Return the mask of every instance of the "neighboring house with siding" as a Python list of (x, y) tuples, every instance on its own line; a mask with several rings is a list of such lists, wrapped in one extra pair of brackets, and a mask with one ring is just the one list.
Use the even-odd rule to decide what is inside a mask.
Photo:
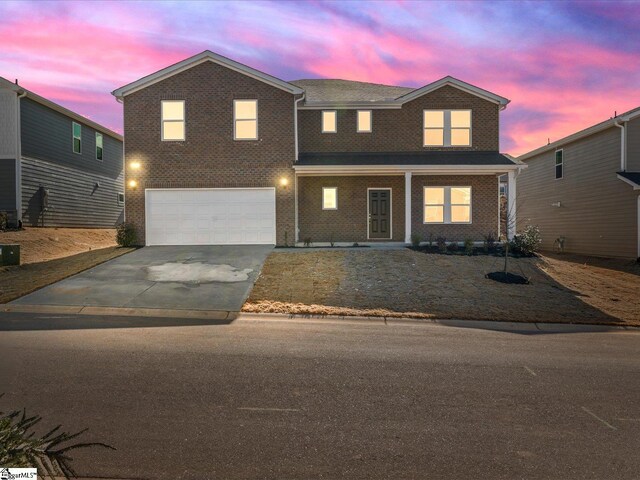
[(519, 225), (531, 224), (539, 226), (543, 240), (542, 248), (549, 250), (556, 249), (562, 240), (566, 252), (609, 257), (640, 258), (640, 107), (632, 110), (520, 156), (518, 160), (529, 166), (518, 178), (518, 208), (517, 212)]
[(510, 198), (515, 199), (515, 172), (523, 167), (499, 152), (499, 116), (510, 100), (449, 76), (417, 89), (342, 80), (313, 79), (287, 82), (207, 50), (112, 92), (124, 106), (125, 168), (127, 194), (126, 219), (137, 227), (138, 243), (147, 245), (264, 243), (281, 245), (297, 243), (410, 242), (413, 233), (425, 240), (445, 237), (449, 242), (482, 241), (486, 234), (498, 235), (500, 175), (509, 176)]
[(123, 220), (124, 199), (123, 140), (120, 135), (84, 117), (46, 99), (0, 76), (0, 212), (7, 212), (11, 223), (21, 223), (26, 226), (93, 227), (113, 227)]

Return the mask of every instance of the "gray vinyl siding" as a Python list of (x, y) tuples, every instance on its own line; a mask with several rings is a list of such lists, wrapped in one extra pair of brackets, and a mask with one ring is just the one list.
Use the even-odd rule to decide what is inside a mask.
[(0, 211), (14, 212), (16, 209), (16, 195), (15, 172), (15, 159), (0, 159)]
[[(103, 161), (96, 160), (96, 130), (27, 98), (21, 99), (22, 179), (22, 196), (23, 224), (28, 225), (43, 225), (38, 190), (40, 184), (50, 191), (49, 200), (50, 210), (44, 215), (45, 226), (94, 227), (112, 227), (122, 220), (124, 206), (117, 203), (117, 193), (124, 192), (123, 175), (122, 141), (103, 133)], [(72, 125), (74, 121), (82, 125), (82, 151), (79, 155), (73, 152), (73, 134)], [(96, 181), (101, 185), (93, 192)]]
[[(620, 129), (614, 127), (561, 147), (564, 152), (564, 171), (562, 179), (555, 180), (555, 149), (524, 161), (528, 166), (517, 179), (517, 211), (518, 231), (530, 224), (539, 226), (543, 240), (542, 249), (553, 250), (555, 239), (565, 236), (565, 251), (574, 253), (610, 257), (637, 258), (637, 195), (630, 186), (618, 179), (616, 174), (620, 166)], [(559, 201), (563, 205), (559, 208), (551, 205)]]
[(628, 122), (627, 127), (628, 128), (627, 135), (627, 171), (640, 172), (640, 117), (638, 117)]
[[(123, 171), (115, 179), (109, 176), (85, 172), (76, 168), (58, 165), (46, 161), (27, 158), (22, 159), (22, 188), (23, 222), (26, 226), (92, 227), (113, 227), (123, 221), (123, 206), (118, 204), (117, 194), (123, 191)], [(40, 185), (49, 190), (49, 209), (41, 215), (41, 200), (39, 190)], [(95, 183), (100, 183), (96, 189)]]

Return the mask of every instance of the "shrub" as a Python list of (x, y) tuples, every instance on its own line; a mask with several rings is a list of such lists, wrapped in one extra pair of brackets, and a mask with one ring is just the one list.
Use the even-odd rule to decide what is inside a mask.
[(514, 235), (511, 246), (515, 251), (527, 255), (531, 255), (536, 252), (542, 240), (540, 234), (538, 227), (529, 225), (520, 234)]
[(458, 251), (458, 243), (456, 242), (451, 242), (447, 247), (448, 251), (452, 252), (453, 253)]
[(468, 238), (464, 240), (464, 246), (465, 254), (469, 255), (470, 257), (473, 253), (474, 247), (474, 242), (472, 239)]
[(429, 236), (428, 243), (429, 247), (432, 247), (433, 243), (433, 233), (430, 233)]
[(285, 230), (284, 235), (284, 247), (288, 247), (288, 232), (289, 231)]
[(3, 231), (7, 229), (8, 223), (8, 216), (6, 212), (0, 212), (0, 231)]
[(312, 241), (311, 237), (307, 237), (303, 239), (304, 246), (306, 247), (310, 247), (312, 245)]
[(496, 240), (495, 235), (494, 237), (493, 233), (490, 233), (484, 236), (484, 249), (487, 254), (490, 251), (494, 248), (495, 248)]
[(419, 247), (422, 240), (421, 236), (419, 234), (413, 233), (411, 235), (411, 243), (414, 248), (418, 248)]
[(130, 247), (136, 245), (136, 234), (135, 227), (130, 223), (125, 222), (118, 225), (116, 229), (116, 240), (117, 244), (123, 247)]
[(335, 246), (334, 237), (333, 233), (330, 234), (329, 242), (331, 247), (334, 247)]
[(446, 238), (444, 237), (437, 237), (436, 240), (436, 242), (438, 249), (441, 253), (445, 253), (446, 251), (447, 246), (446, 243)]

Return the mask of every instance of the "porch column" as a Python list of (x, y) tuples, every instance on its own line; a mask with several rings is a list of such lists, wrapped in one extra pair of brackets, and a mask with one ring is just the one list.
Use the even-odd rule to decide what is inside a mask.
[(410, 244), (411, 242), (411, 226), (412, 222), (411, 209), (411, 188), (412, 172), (405, 172), (405, 243)]
[(516, 198), (516, 175), (514, 171), (508, 171), (508, 181), (507, 186), (508, 190), (507, 197), (507, 213), (506, 217), (507, 219), (506, 232), (508, 240), (512, 239), (516, 232), (516, 221), (517, 217)]

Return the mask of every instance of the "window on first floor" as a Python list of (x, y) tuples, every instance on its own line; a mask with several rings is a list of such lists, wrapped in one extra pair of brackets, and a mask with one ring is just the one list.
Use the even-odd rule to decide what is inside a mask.
[(73, 152), (81, 155), (82, 141), (81, 139), (82, 129), (81, 125), (75, 122), (72, 122), (73, 144)]
[(322, 111), (322, 133), (337, 133), (337, 113), (334, 109), (329, 111)]
[(124, 193), (121, 192), (117, 194), (117, 201), (118, 205), (123, 205), (125, 201), (125, 198)]
[(323, 187), (322, 192), (322, 210), (337, 210), (337, 187)]
[(103, 136), (100, 132), (96, 132), (96, 159), (99, 160), (103, 160)]
[(181, 141), (185, 140), (185, 102), (182, 100), (163, 100), (161, 103), (161, 120), (162, 124), (161, 131), (161, 139), (164, 141)]
[(258, 136), (258, 104), (257, 100), (234, 100), (234, 140), (257, 140)]
[(555, 179), (559, 179), (563, 178), (563, 150), (561, 149), (562, 150), (557, 150), (555, 153)]
[(457, 187), (447, 186), (445, 187), (424, 187), (424, 223), (442, 223), (446, 224), (455, 223), (471, 223), (471, 187)]
[(424, 115), (423, 122), (424, 131), (423, 146), (442, 146), (446, 147), (461, 146), (471, 146), (471, 110), (424, 110), (423, 115)]

